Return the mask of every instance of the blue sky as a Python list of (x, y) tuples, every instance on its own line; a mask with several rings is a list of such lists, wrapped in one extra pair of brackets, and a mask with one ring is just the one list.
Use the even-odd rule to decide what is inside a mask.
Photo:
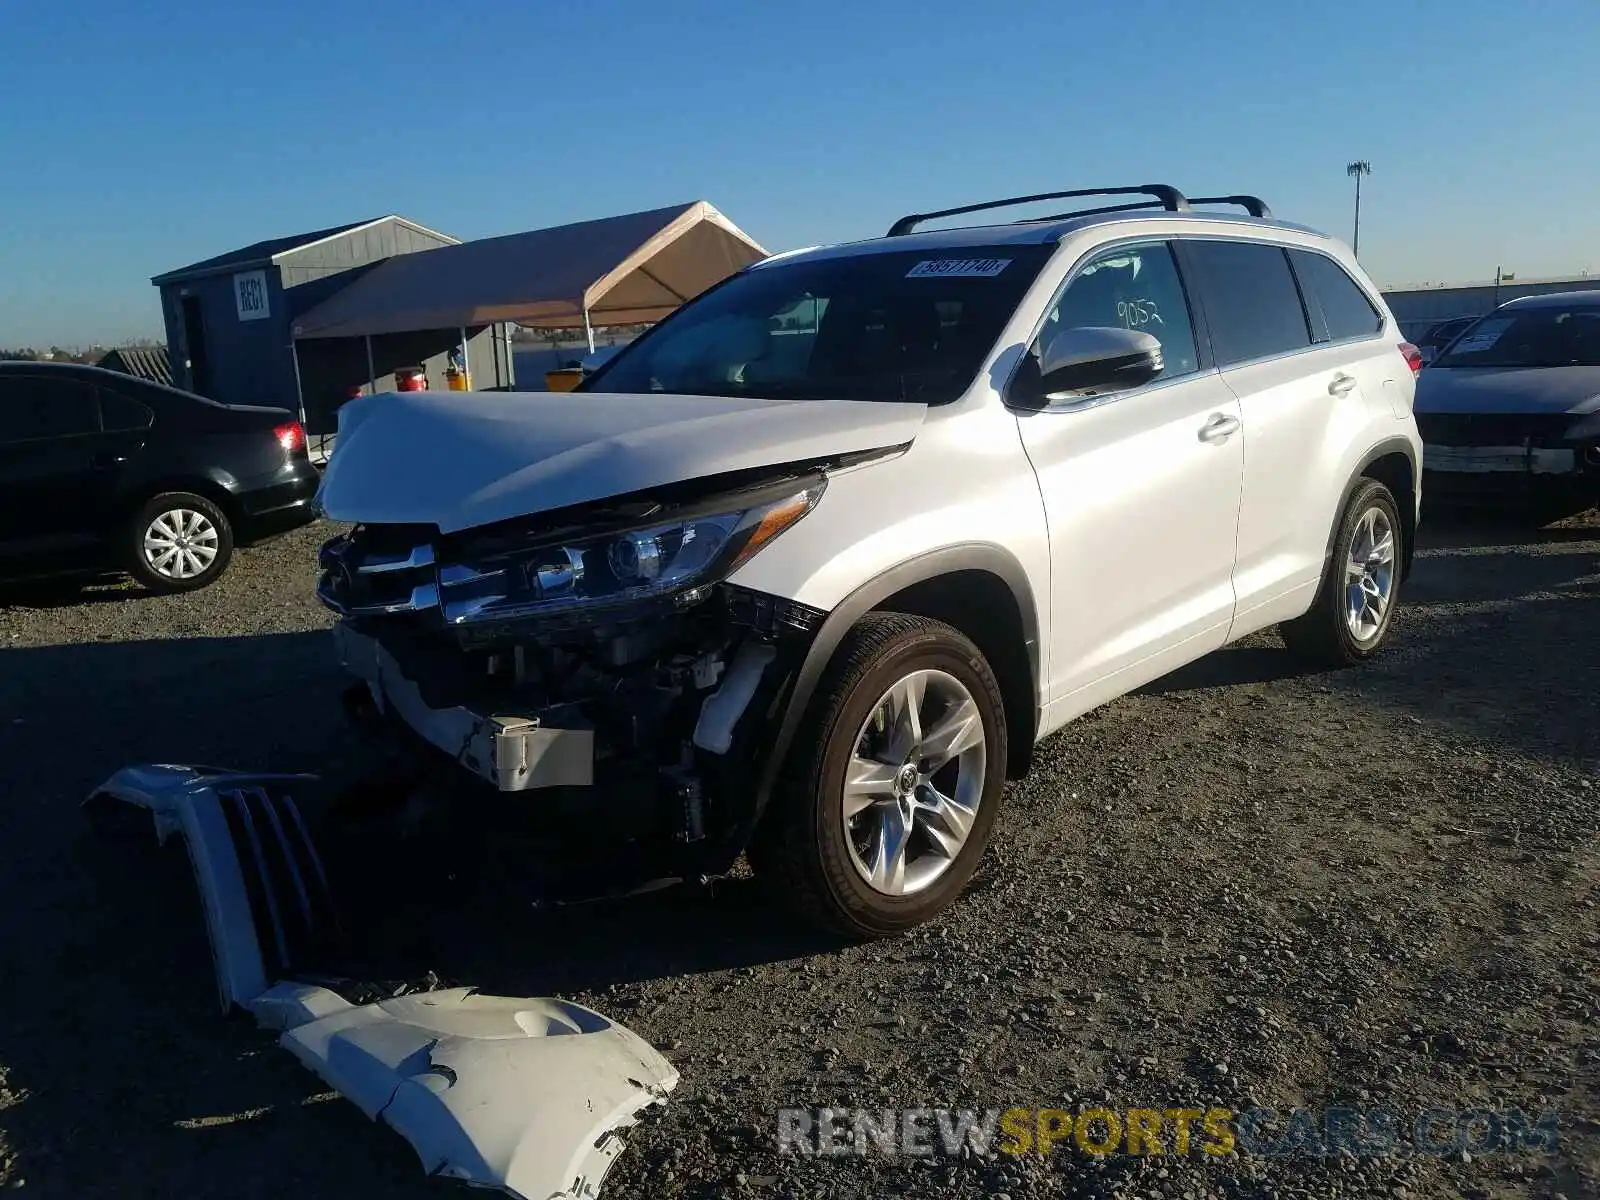
[(1485, 278), (1500, 264), (1525, 276), (1600, 268), (1600, 3), (1595, 0), (1013, 0), (994, 6), (963, 0), (698, 0), (445, 5), (433, 0), (290, 0), (238, 4), (196, 0), (7, 0), (0, 7), (0, 164), (0, 344), (107, 341), (160, 331), (152, 274), (262, 238), (394, 211), (468, 239), (704, 197), (771, 249), (875, 235), (902, 211), (1038, 190), (1163, 179), (1190, 191), (1256, 190), (1281, 214), (1349, 236), (1351, 192), (1343, 164), (1367, 157), (1361, 257), (1381, 282)]

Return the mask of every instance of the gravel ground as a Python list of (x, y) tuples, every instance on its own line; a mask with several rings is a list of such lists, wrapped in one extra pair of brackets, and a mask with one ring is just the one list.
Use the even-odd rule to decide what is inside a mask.
[[(439, 865), (372, 862), (372, 893), (415, 896), (401, 943), (420, 965), (494, 993), (567, 995), (621, 1019), (663, 1048), (684, 1075), (668, 1106), (635, 1130), (604, 1191), (608, 1197), (749, 1196), (1600, 1196), (1600, 815), (1600, 729), (1593, 693), (1600, 669), (1600, 523), (1593, 516), (1542, 532), (1436, 523), (1429, 528), (1390, 653), (1359, 672), (1298, 675), (1274, 636), (1258, 636), (1084, 718), (1041, 748), (1034, 774), (1008, 792), (993, 846), (967, 898), (938, 923), (896, 942), (853, 947), (794, 934), (742, 881), (551, 912), (486, 887), (438, 892)], [(422, 1178), (402, 1141), (332, 1096), (245, 1020), (220, 1020), (187, 885), (86, 837), (75, 802), (119, 764), (164, 759), (312, 770), (344, 743), (324, 614), (309, 598), (315, 527), (243, 552), (220, 585), (186, 598), (150, 598), (126, 586), (0, 597), (0, 981), (0, 1184), (48, 1195), (436, 1196), (448, 1186)], [(1092, 1156), (1066, 1142), (1049, 1156), (803, 1157), (776, 1154), (776, 1109), (819, 1106), (992, 1108), (1389, 1106), (1408, 1124), (1426, 1108), (1554, 1111), (1560, 1131), (1550, 1152), (1370, 1156)]]

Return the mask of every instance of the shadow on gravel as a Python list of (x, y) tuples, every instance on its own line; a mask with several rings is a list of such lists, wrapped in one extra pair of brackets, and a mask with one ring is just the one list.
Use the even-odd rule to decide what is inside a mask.
[[(1573, 629), (1592, 629), (1600, 619), (1600, 524), (1565, 525), (1539, 531), (1501, 520), (1472, 522), (1456, 519), (1426, 527), (1392, 641), (1382, 656), (1359, 670), (1324, 672), (1317, 677), (1326, 687), (1444, 726), (1471, 738), (1546, 757), (1588, 759), (1600, 758), (1600, 708), (1592, 682), (1600, 676), (1600, 637), (1572, 637)], [(1178, 695), (1207, 689), (1291, 680), (1309, 673), (1272, 635), (1261, 634), (1220, 650), (1140, 689), (1143, 695)]]
[[(221, 1020), (199, 906), (183, 849), (93, 834), (78, 806), (85, 795), (121, 765), (156, 761), (212, 763), (249, 770), (318, 770), (350, 745), (337, 697), (344, 682), (325, 632), (234, 638), (95, 643), (0, 651), (0, 756), (7, 786), (0, 808), (0, 978), (17, 985), (0, 989), (6, 1087), (27, 1095), (2, 1118), (32, 1177), (49, 1176), (64, 1194), (114, 1193), (119, 1171), (138, 1172), (125, 1147), (133, 1140), (166, 1171), (179, 1162), (201, 1187), (210, 1163), (233, 1174), (258, 1156), (264, 1194), (282, 1195), (292, 1174), (316, 1169), (315, 1147), (284, 1147), (302, 1166), (274, 1175), (278, 1134), (250, 1114), (300, 1105), (316, 1084), (244, 1019)], [(510, 848), (468, 837), (443, 843), (391, 838), (368, 844), (319, 835), (362, 957), (338, 965), (359, 978), (415, 980), (431, 970), (445, 981), (516, 996), (623, 990), (589, 1000), (623, 1021), (633, 1009), (625, 985), (808, 956), (841, 943), (796, 930), (758, 899), (749, 879), (557, 908), (538, 906)], [(415, 1166), (391, 1152), (383, 1158), (410, 1184)], [(177, 1180), (149, 1180), (166, 1194)]]
[[(209, 1169), (236, 1171), (200, 1147), (222, 1148), (246, 1129), (218, 1123), (202, 1138), (182, 1122), (219, 1119), (273, 1103), (272, 1071), (241, 1069), (241, 1060), (267, 1045), (247, 1023), (221, 1021), (197, 899), (181, 852), (163, 869), (151, 840), (136, 849), (103, 846), (90, 837), (78, 803), (121, 765), (150, 761), (215, 762), (247, 768), (302, 768), (316, 764), (339, 725), (336, 667), (324, 632), (243, 638), (205, 638), (93, 643), (0, 650), (0, 980), (0, 1027), (7, 1086), (28, 1098), (1, 1114), (34, 1190), (48, 1179), (46, 1194), (117, 1194), (120, 1179), (134, 1190), (179, 1191), (175, 1169), (202, 1188)], [(306, 1087), (289, 1070), (277, 1073), (276, 1099)], [(270, 1151), (263, 1147), (262, 1172), (271, 1171)], [(152, 1160), (161, 1174), (140, 1178)]]
[(1138, 695), (1168, 695), (1252, 683), (1265, 683), (1302, 676), (1307, 672), (1305, 666), (1280, 646), (1233, 645), (1215, 652), (1137, 690)]
[(1600, 638), (1583, 634), (1600, 622), (1600, 525), (1592, 519), (1536, 531), (1496, 521), (1442, 521), (1424, 531), (1393, 646), (1365, 669), (1331, 676), (1337, 690), (1435, 724), (1481, 743), (1580, 766), (1600, 759), (1600, 712), (1593, 681), (1600, 676)]
[(1545, 526), (1538, 525), (1531, 519), (1490, 512), (1478, 512), (1458, 506), (1435, 505), (1425, 500), (1425, 511), (1418, 539), (1419, 547), (1443, 546), (1466, 547), (1476, 546), (1556, 544), (1579, 541), (1593, 541), (1600, 537), (1600, 512), (1595, 511)]
[(117, 574), (76, 575), (46, 579), (0, 583), (0, 611), (9, 608), (34, 610), (53, 609), (101, 603), (126, 601), (154, 595), (150, 591)]
[[(221, 1021), (194, 892), (181, 859), (89, 838), (77, 803), (118, 766), (144, 761), (211, 762), (248, 769), (319, 770), (349, 743), (337, 697), (344, 682), (325, 632), (90, 644), (0, 650), (0, 965), (4, 1087), (27, 1095), (0, 1115), (30, 1177), (48, 1177), (54, 1194), (114, 1196), (128, 1189), (213, 1191), (224, 1178), (233, 1195), (434, 1193), (378, 1128), (348, 1110), (297, 1119), (316, 1083), (244, 1020)], [(426, 971), (494, 993), (577, 995), (627, 1022), (636, 1010), (631, 984), (799, 958), (838, 948), (839, 942), (806, 934), (766, 908), (747, 879), (572, 907), (537, 907), (509, 847), (467, 839), (449, 843), (384, 843), (329, 863), (352, 912), (368, 966), (382, 977), (415, 979)], [(1600, 598), (1585, 581), (1597, 571), (1596, 554), (1568, 544), (1600, 536), (1594, 527), (1543, 541), (1430, 531), (1393, 648), (1364, 670), (1319, 676), (1317, 688), (1393, 714), (1397, 753), (1407, 753), (1407, 717), (1451, 730), (1475, 746), (1505, 746), (1564, 763), (1600, 760), (1594, 681), (1600, 677)], [(1157, 694), (1242, 684), (1292, 683), (1300, 668), (1266, 637), (1218, 653), (1146, 689)], [(373, 1153), (347, 1153), (366, 1137)]]

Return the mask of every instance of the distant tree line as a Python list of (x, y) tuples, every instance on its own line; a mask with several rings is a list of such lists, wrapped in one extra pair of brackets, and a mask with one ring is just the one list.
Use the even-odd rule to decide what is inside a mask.
[[(535, 343), (552, 346), (586, 341), (583, 328), (542, 328), (523, 326), (514, 326), (511, 333), (512, 343)], [(649, 328), (648, 324), (595, 326), (596, 335), (605, 332), (619, 340), (633, 337)]]
[[(0, 361), (53, 361), (94, 364), (112, 348), (96, 344), (85, 347), (63, 347), (55, 344), (46, 349), (30, 347), (8, 348), (0, 347)], [(120, 344), (119, 348), (148, 347), (158, 347), (164, 345), (162, 341), (150, 338), (139, 338)]]
[(0, 360), (43, 361), (54, 361), (88, 363), (95, 362), (105, 353), (104, 349), (97, 348), (79, 349), (67, 349), (57, 346), (53, 346), (48, 349), (41, 350), (30, 347), (11, 349), (0, 348)]

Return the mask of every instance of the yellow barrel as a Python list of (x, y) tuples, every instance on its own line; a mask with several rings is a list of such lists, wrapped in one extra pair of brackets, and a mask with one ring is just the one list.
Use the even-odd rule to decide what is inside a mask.
[(445, 372), (448, 390), (455, 391), (471, 391), (470, 375), (466, 372), (453, 367), (448, 367)]
[(547, 371), (545, 377), (548, 390), (552, 392), (569, 392), (575, 389), (584, 376), (581, 368), (563, 368)]

